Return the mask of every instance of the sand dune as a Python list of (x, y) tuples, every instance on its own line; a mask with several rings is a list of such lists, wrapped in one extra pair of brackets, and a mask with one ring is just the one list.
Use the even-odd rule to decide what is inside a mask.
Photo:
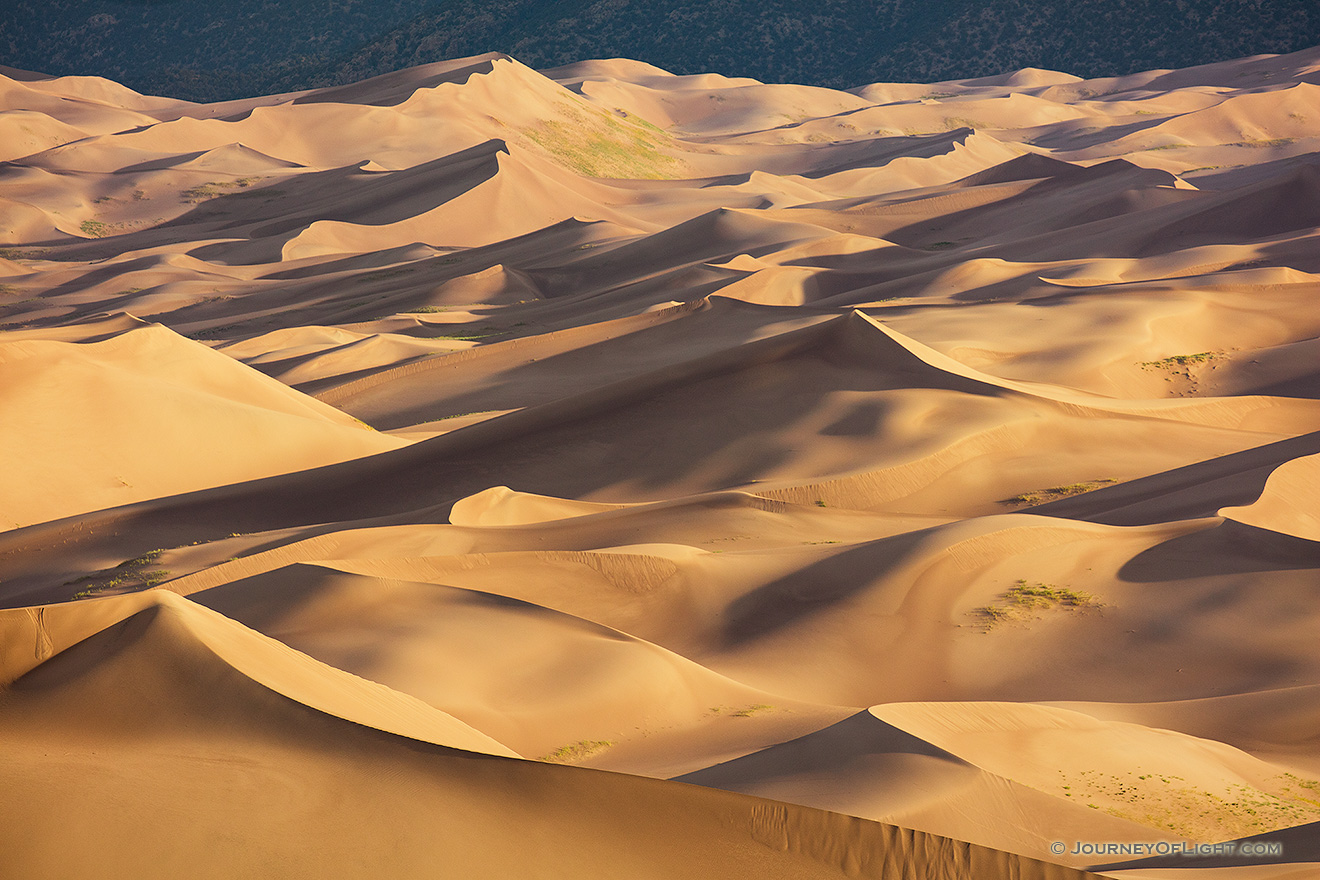
[[(1101, 861), (1109, 877), (1302, 877), (1314, 874), (1320, 764), (1316, 582), (1320, 564), (1320, 316), (1317, 312), (1320, 50), (1088, 81), (1038, 68), (943, 84), (867, 84), (846, 92), (706, 74), (681, 77), (630, 59), (590, 60), (539, 73), (500, 53), (440, 62), (344, 86), (202, 106), (138, 94), (105, 80), (0, 71), (0, 459), (10, 464), (0, 510), (0, 873), (16, 876), (411, 876), (1068, 878)], [(1119, 863), (1070, 850), (1076, 841), (1218, 841), (1283, 840), (1282, 856)]]
[[(197, 601), (324, 661), (424, 700), (530, 757), (547, 756), (565, 762), (637, 770), (640, 764), (650, 775), (665, 775), (674, 747), (670, 739), (710, 737), (713, 725), (739, 729), (718, 735), (724, 749), (751, 749), (815, 727), (838, 712), (783, 700), (716, 675), (696, 664), (617, 631), (537, 606), (475, 591), (371, 577), (299, 565), (192, 594)], [(774, 702), (778, 711), (744, 718), (734, 713)], [(679, 766), (704, 766), (713, 756), (685, 753)], [(364, 655), (362, 647), (385, 644), (389, 649)], [(727, 739), (756, 737), (740, 747)], [(657, 769), (656, 751), (667, 761)]]
[[(78, 343), (31, 340), (0, 343), (1, 396), (6, 417), (0, 430), (0, 453), (9, 461), (25, 461), (25, 469), (11, 480), (0, 506), (0, 523), (9, 528), (212, 485), (245, 480), (315, 464), (372, 454), (401, 444), (366, 429), (341, 413), (156, 325), (147, 325), (98, 342)], [(91, 434), (105, 438), (90, 449), (81, 440)], [(89, 481), (81, 468), (89, 468), (102, 476)]]
[[(183, 600), (161, 598), (47, 661), (9, 686), (3, 700), (7, 752), (5, 818), (6, 866), (17, 872), (168, 876), (180, 870), (216, 878), (281, 863), (290, 876), (320, 876), (356, 865), (387, 865), (400, 876), (430, 876), (438, 859), (454, 870), (506, 874), (533, 869), (604, 877), (625, 866), (632, 876), (664, 877), (693, 866), (693, 857), (662, 844), (671, 836), (700, 844), (696, 865), (716, 873), (747, 869), (796, 877), (885, 876), (893, 865), (904, 875), (958, 876), (968, 868), (1046, 877), (1084, 876), (1064, 869), (925, 834), (695, 789), (496, 758), (434, 745), (435, 739), (482, 750), (496, 747), (459, 727), (438, 735), (418, 727), (444, 717), (396, 694), (320, 665)], [(635, 821), (614, 806), (623, 801), (652, 812), (664, 833), (637, 832)], [(73, 846), (54, 847), (51, 835), (71, 826), (80, 829)], [(347, 720), (316, 705), (328, 699), (355, 705)], [(546, 838), (533, 852), (518, 844), (526, 827)], [(404, 834), (419, 814), (433, 817), (425, 833)], [(160, 812), (170, 817), (168, 847), (160, 846)], [(544, 825), (545, 798), (555, 801), (554, 819)], [(595, 836), (616, 829), (605, 849)], [(54, 810), (76, 788), (76, 803)], [(225, 823), (229, 832), (217, 841), (215, 823)], [(106, 698), (127, 686), (128, 699)], [(270, 689), (283, 672), (293, 680)], [(349, 822), (342, 805), (357, 804)], [(419, 717), (398, 715), (399, 704)]]
[[(59, 609), (47, 609), (23, 628), (34, 629), (38, 650), (53, 657), (11, 683), (5, 722), (18, 735), (31, 724), (32, 715), (80, 714), (96, 693), (136, 687), (175, 707), (184, 733), (197, 730), (195, 716), (208, 701), (241, 703), (251, 699), (244, 689), (260, 689), (284, 697), (291, 704), (402, 736), (471, 751), (512, 756), (511, 750), (446, 715), (333, 668), (318, 665), (280, 643), (262, 638), (169, 592), (153, 591), (142, 602), (137, 596), (106, 598), (105, 603), (123, 607), (103, 610), (104, 628), (72, 644), (51, 638), (51, 629), (59, 630)], [(122, 704), (109, 703), (98, 721), (102, 734), (131, 733), (142, 725), (142, 718)], [(210, 681), (205, 693), (194, 690), (189, 680)], [(32, 643), (29, 633), (12, 633), (10, 637)]]
[(1221, 509), (1220, 515), (1238, 522), (1320, 542), (1320, 507), (1316, 503), (1315, 495), (1306, 487), (1314, 487), (1320, 477), (1320, 456), (1308, 456), (1291, 460), (1281, 465), (1271, 473), (1259, 498), (1251, 504), (1243, 507)]
[[(995, 774), (881, 719), (871, 709), (813, 734), (680, 778), (684, 781), (746, 792), (790, 802), (815, 804), (859, 816), (882, 817), (908, 828), (935, 825), (956, 830), (958, 836), (1012, 851), (1047, 853), (1049, 843), (1059, 839), (1138, 839), (1149, 830), (1130, 820), (1091, 810), (1082, 802), (1073, 803), (1059, 790), (1046, 792)], [(1005, 812), (1015, 816), (1012, 824), (1000, 821)]]

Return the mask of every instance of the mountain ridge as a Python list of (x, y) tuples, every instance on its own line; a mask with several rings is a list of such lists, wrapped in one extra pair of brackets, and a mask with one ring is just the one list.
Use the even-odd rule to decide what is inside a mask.
[(667, 4), (649, 0), (568, 0), (550, 5), (532, 0), (387, 0), (374, 4), (348, 0), (333, 5), (246, 0), (219, 6), (196, 0), (55, 0), (40, 4), (22, 0), (0, 25), (0, 56), (7, 65), (55, 75), (94, 74), (114, 79), (140, 91), (203, 102), (337, 85), (436, 60), (500, 51), (540, 69), (587, 58), (630, 57), (682, 74), (712, 71), (766, 81), (852, 88), (875, 82), (935, 82), (981, 77), (1029, 67), (1061, 70), (1088, 78), (1204, 64), (1263, 53), (1289, 53), (1320, 43), (1320, 10), (1303, 0), (1287, 0), (1250, 6), (1217, 0), (1119, 0), (1100, 9), (1027, 0), (1000, 0), (978, 5), (965, 0), (917, 5), (900, 0), (826, 0), (806, 12), (781, 0)]

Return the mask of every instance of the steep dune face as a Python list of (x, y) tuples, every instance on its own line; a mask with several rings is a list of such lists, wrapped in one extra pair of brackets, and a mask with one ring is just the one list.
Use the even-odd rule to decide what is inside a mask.
[[(1092, 81), (1039, 69), (940, 85), (874, 84), (848, 93), (709, 75), (680, 77), (629, 60), (587, 61), (541, 74), (499, 54), (443, 62), (331, 89), (201, 106), (142, 96), (102, 80), (0, 75), (0, 461), (0, 740), (0, 873), (17, 876), (325, 876), (356, 864), (397, 876), (1073, 878), (1094, 861), (1073, 842), (1218, 841), (1278, 833), (1296, 843), (1316, 828), (1320, 714), (1320, 382), (1316, 378), (1320, 111), (1313, 53)], [(1306, 870), (1304, 847), (1251, 868), (1262, 878)]]
[(1266, 482), (1260, 497), (1248, 506), (1223, 508), (1219, 515), (1250, 525), (1314, 541), (1320, 541), (1320, 506), (1316, 502), (1315, 494), (1307, 488), (1316, 486), (1320, 475), (1320, 456), (1308, 456), (1288, 461), (1274, 471)]

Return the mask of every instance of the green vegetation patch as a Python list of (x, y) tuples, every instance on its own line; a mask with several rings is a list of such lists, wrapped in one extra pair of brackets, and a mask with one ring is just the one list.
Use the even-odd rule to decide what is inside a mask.
[(417, 267), (413, 266), (398, 266), (373, 271), (365, 273), (359, 276), (362, 280), (379, 280), (399, 277), (410, 274), (415, 271)]
[(111, 233), (111, 227), (107, 224), (101, 221), (91, 219), (83, 221), (80, 225), (81, 231), (87, 236), (95, 238), (105, 237)]
[[(496, 336), (506, 335), (509, 331), (503, 331), (491, 326), (486, 326), (472, 331), (450, 334), (442, 334), (430, 338), (435, 339), (439, 339), (463, 341), (472, 341), (484, 339)], [(411, 313), (417, 313), (415, 309)]]
[(999, 503), (1012, 506), (1033, 506), (1060, 499), (1087, 493), (1111, 484), (1120, 482), (1113, 478), (1102, 478), (1094, 480), (1033, 490), (1016, 495), (1000, 501)]
[(952, 131), (960, 128), (981, 129), (990, 127), (979, 121), (971, 118), (963, 117), (954, 117), (950, 116), (943, 119), (946, 129)]
[(1185, 366), (1196, 363), (1206, 363), (1220, 356), (1214, 352), (1203, 352), (1195, 354), (1177, 355), (1155, 361), (1142, 362), (1142, 366), (1166, 367), (1171, 366)]
[(615, 745), (615, 741), (602, 741), (583, 740), (560, 747), (539, 759), (544, 762), (566, 764), (576, 764), (604, 751)]
[(114, 567), (89, 574), (66, 583), (68, 585), (87, 583), (85, 588), (74, 594), (73, 599), (89, 598), (109, 591), (126, 592), (152, 588), (168, 580), (171, 575), (170, 571), (154, 567), (165, 550), (156, 549), (137, 557), (123, 561)]
[(221, 190), (233, 188), (246, 188), (262, 178), (256, 177), (247, 177), (231, 181), (211, 181), (194, 186), (181, 192), (180, 197), (186, 202), (197, 203), (209, 200), (224, 194)]
[(1227, 144), (1227, 146), (1254, 148), (1261, 148), (1285, 146), (1296, 142), (1298, 138), (1292, 137), (1281, 137), (1269, 139), (1253, 139)]
[(1187, 378), (1192, 378), (1191, 370), (1192, 366), (1207, 364), (1224, 356), (1220, 352), (1207, 351), (1192, 354), (1176, 355), (1158, 360), (1139, 362), (1143, 370), (1163, 370), (1175, 374), (1180, 374)]
[(1291, 773), (1284, 773), (1280, 778), (1282, 782), (1281, 794), (1286, 795), (1289, 799), (1311, 805), (1320, 810), (1320, 781), (1299, 777)]
[(1056, 585), (1042, 583), (1030, 584), (1024, 579), (1019, 579), (1010, 589), (1003, 593), (998, 602), (975, 609), (971, 613), (978, 618), (986, 632), (1001, 623), (1033, 619), (1041, 612), (1062, 608), (1099, 608), (1103, 605), (1092, 595)]
[(627, 119), (633, 123), (662, 137), (668, 137), (663, 129), (640, 116), (635, 114), (631, 114), (621, 108), (613, 108), (617, 115)]
[(432, 421), (441, 421), (479, 415), (484, 415), (501, 411), (499, 410), (486, 410), (484, 411), (474, 411), (457, 413), (441, 416)]
[(203, 329), (186, 334), (189, 339), (200, 340), (215, 339), (223, 337), (232, 332), (239, 329), (241, 325), (236, 323), (234, 324), (229, 324)]
[(378, 432), (375, 428), (366, 422), (356, 417), (346, 413), (353, 422), (359, 427), (365, 430), (373, 432)]
[(668, 135), (653, 125), (642, 126), (631, 116), (624, 120), (606, 111), (589, 110), (566, 102), (558, 105), (564, 118), (543, 121), (524, 131), (525, 136), (544, 150), (559, 163), (581, 174), (594, 177), (628, 179), (671, 179), (681, 176), (685, 165), (666, 151), (674, 145)]
[(53, 255), (51, 250), (44, 248), (26, 248), (22, 250), (14, 249), (0, 249), (0, 256), (11, 260), (34, 261), (56, 260), (57, 258)]
[(1111, 815), (1195, 840), (1224, 840), (1266, 832), (1320, 820), (1320, 801), (1315, 800), (1320, 782), (1285, 773), (1263, 783), (1261, 787), (1243, 784), (1232, 784), (1220, 790), (1209, 790), (1190, 784), (1181, 776), (1151, 772), (1139, 775), (1130, 771), (1122, 776), (1091, 770), (1072, 776), (1066, 775), (1062, 796), (1071, 801), (1103, 810)]

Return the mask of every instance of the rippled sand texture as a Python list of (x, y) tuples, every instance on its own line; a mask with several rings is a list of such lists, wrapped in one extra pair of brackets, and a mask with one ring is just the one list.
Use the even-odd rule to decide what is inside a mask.
[(1098, 81), (1035, 69), (975, 81), (833, 90), (669, 73), (633, 61), (593, 61), (539, 73), (496, 54), (416, 68), (345, 87), (207, 106), (143, 96), (101, 79), (0, 72), (0, 606), (0, 873), (13, 877), (968, 878), (1072, 878), (1097, 860), (1072, 851), (1075, 841), (1225, 841), (1290, 828), (1281, 858), (1168, 860), (1104, 872), (1125, 878), (1302, 878), (1320, 870), (1320, 273), (1320, 50)]

